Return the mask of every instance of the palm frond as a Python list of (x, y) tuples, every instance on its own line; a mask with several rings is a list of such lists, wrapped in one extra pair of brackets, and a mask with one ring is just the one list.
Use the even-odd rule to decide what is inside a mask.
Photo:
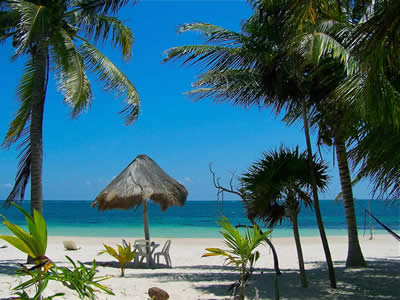
[(15, 56), (26, 53), (30, 48), (31, 44), (33, 40), (38, 39), (42, 42), (45, 37), (46, 39), (46, 32), (51, 29), (49, 17), (49, 13), (48, 9), (44, 6), (36, 4), (30, 1), (16, 0), (12, 2), (11, 1), (10, 6), (16, 11), (17, 11), (20, 17), (17, 27), (18, 27), (18, 36), (16, 46)]
[(244, 37), (242, 34), (211, 24), (207, 23), (197, 22), (192, 23), (188, 23), (179, 25), (177, 29), (178, 33), (191, 32), (198, 32), (205, 38), (208, 43), (218, 43), (229, 44), (233, 46), (240, 44)]
[(20, 102), (20, 107), (17, 112), (16, 116), (10, 124), (10, 126), (2, 144), (3, 147), (9, 148), (24, 135), (26, 128), (29, 127), (29, 123), (31, 110), (31, 105), (33, 86), (33, 82), (36, 70), (31, 58), (26, 62), (24, 73), (20, 82), (17, 88), (17, 95)]
[[(302, 201), (307, 205), (311, 204), (311, 199), (309, 195), (312, 182), (310, 175), (308, 160), (306, 151), (300, 152), (297, 146), (293, 151), (282, 146), (277, 150), (272, 150), (264, 154), (262, 159), (254, 163), (242, 177), (243, 188), (247, 191), (246, 207), (250, 218), (260, 219), (270, 227), (274, 226), (287, 216), (286, 210), (292, 200)], [(327, 187), (328, 177), (326, 173), (327, 167), (322, 161), (318, 160), (314, 156), (313, 160), (318, 189), (322, 190)]]
[(104, 82), (104, 86), (105, 91), (114, 91), (118, 96), (125, 95), (125, 100), (127, 103), (125, 107), (121, 112), (123, 116), (126, 125), (134, 123), (137, 119), (140, 107), (140, 100), (136, 89), (134, 86), (124, 73), (109, 59), (95, 47), (85, 40), (81, 38), (83, 41), (79, 51), (84, 59), (88, 69), (96, 74), (100, 81)]
[(25, 133), (20, 137), (24, 137), (23, 141), (19, 144), (18, 149), (21, 149), (19, 155), (18, 154), (19, 159), (17, 175), (16, 176), (14, 185), (9, 195), (6, 200), (5, 204), (8, 205), (12, 202), (17, 201), (22, 201), (24, 198), (26, 187), (28, 183), (30, 177), (31, 171), (31, 149), (30, 136), (29, 131), (30, 127), (27, 127)]
[(53, 35), (50, 41), (51, 45), (51, 56), (53, 68), (56, 74), (58, 89), (64, 93), (64, 100), (72, 109), (72, 117), (77, 117), (79, 113), (88, 109), (92, 101), (92, 93), (90, 83), (85, 73), (84, 59), (82, 58), (69, 34), (65, 30), (60, 30), (57, 34)]
[(122, 54), (123, 58), (129, 59), (131, 55), (131, 49), (133, 42), (133, 36), (130, 28), (123, 23), (122, 21), (115, 17), (109, 16), (104, 15), (84, 14), (80, 12), (76, 12), (71, 18), (73, 23), (83, 31), (87, 39), (93, 39), (94, 43), (97, 43), (97, 40), (106, 41), (109, 37), (114, 47), (118, 47), (122, 50)]
[(351, 141), (352, 144), (348, 154), (354, 166), (359, 165), (357, 177), (358, 181), (361, 178), (368, 178), (372, 184), (373, 192), (378, 198), (391, 199), (395, 200), (400, 198), (400, 156), (398, 150), (399, 146), (399, 130), (390, 126), (371, 124), (368, 121), (360, 130), (358, 136)]
[(31, 159), (30, 129), (31, 107), (33, 85), (35, 76), (36, 68), (31, 59), (29, 59), (25, 66), (25, 71), (17, 89), (17, 95), (20, 101), (20, 107), (15, 118), (11, 123), (8, 131), (2, 145), (8, 147), (19, 141), (17, 148), (21, 151), (18, 156), (20, 160), (14, 186), (6, 201), (8, 203), (17, 200), (23, 200), (26, 186), (29, 180), (30, 175)]
[(188, 45), (186, 46), (176, 47), (168, 49), (163, 53), (167, 56), (163, 60), (163, 62), (174, 61), (182, 59), (182, 65), (188, 64), (195, 65), (199, 65), (204, 69), (209, 68), (215, 70), (224, 70), (230, 68), (245, 68), (253, 66), (253, 60), (245, 56), (241, 48), (234, 48), (222, 46), (208, 45)]
[(124, 6), (125, 6), (130, 2), (134, 3), (137, 1), (133, 0), (134, 1), (126, 0), (77, 0), (75, 4), (75, 7), (77, 7), (81, 9), (84, 13), (91, 14), (106, 14), (108, 13), (117, 14), (120, 9)]
[(362, 59), (366, 65), (377, 63), (381, 68), (387, 68), (390, 70), (399, 70), (400, 66), (400, 59), (398, 54), (398, 50), (400, 41), (400, 37), (398, 29), (400, 25), (400, 19), (398, 11), (400, 10), (400, 2), (396, 0), (389, 0), (387, 1), (374, 1), (374, 3), (369, 6), (369, 13), (365, 18), (361, 20), (348, 43), (348, 45), (357, 53), (363, 53)]
[(0, 43), (5, 41), (6, 39), (10, 37), (16, 33), (15, 29), (18, 23), (19, 18), (18, 13), (14, 10), (4, 10), (0, 11)]
[(201, 99), (210, 98), (218, 102), (230, 102), (234, 105), (237, 105), (245, 107), (254, 106), (262, 106), (264, 103), (264, 96), (262, 86), (262, 79), (261, 75), (251, 70), (238, 70), (230, 69), (225, 71), (209, 71), (204, 73), (199, 76), (197, 81), (193, 85), (194, 89), (186, 93), (186, 95), (193, 96), (196, 101)]
[(364, 71), (353, 75), (339, 85), (334, 92), (336, 99), (351, 106), (355, 110), (365, 119), (380, 124), (385, 124), (396, 128), (400, 128), (400, 124), (399, 113), (400, 109), (399, 105), (400, 101), (400, 90), (395, 87), (392, 82), (387, 79), (384, 74), (370, 71)]

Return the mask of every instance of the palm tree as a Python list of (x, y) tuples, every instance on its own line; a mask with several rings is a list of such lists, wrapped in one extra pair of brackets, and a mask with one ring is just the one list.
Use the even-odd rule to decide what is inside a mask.
[(400, 37), (398, 31), (400, 24), (400, 17), (398, 13), (400, 9), (400, 2), (396, 0), (379, 0), (375, 1), (367, 1), (361, 5), (353, 7), (349, 12), (353, 12), (349, 21), (349, 27), (351, 31), (351, 35), (341, 43), (348, 48), (352, 55), (358, 59), (359, 63), (358, 72), (346, 81), (339, 93), (345, 101), (355, 104), (362, 113), (366, 119), (387, 126), (391, 126), (399, 130), (400, 126), (400, 120), (398, 117), (398, 105), (400, 98), (400, 72), (400, 59), (398, 53), (398, 45), (400, 42)]
[(25, 188), (31, 177), (31, 212), (35, 209), (42, 213), (42, 155), (43, 151), (42, 132), (43, 116), (49, 73), (53, 71), (57, 79), (57, 86), (64, 96), (64, 100), (71, 108), (71, 116), (76, 117), (83, 111), (88, 109), (93, 99), (90, 83), (86, 73), (91, 70), (104, 84), (104, 89), (125, 96), (126, 106), (122, 112), (126, 124), (132, 124), (137, 118), (140, 103), (136, 89), (124, 73), (90, 42), (104, 41), (110, 39), (113, 46), (120, 48), (123, 59), (129, 59), (133, 40), (131, 30), (115, 16), (119, 9), (128, 4), (129, 0), (78, 0), (74, 1), (56, 0), (1, 0), (0, 37), (1, 42), (11, 37), (15, 52), (12, 58), (26, 57), (24, 73), (17, 89), (20, 105), (15, 118), (11, 123), (3, 143), (8, 148), (19, 140), (21, 149), (19, 167), (14, 186), (7, 200), (12, 201), (24, 198)]
[[(349, 75), (356, 71), (356, 63), (344, 46), (330, 35), (333, 29), (343, 28), (343, 17), (332, 6), (332, 15), (327, 15), (326, 10), (320, 8), (318, 0), (312, 7), (302, 1), (297, 1), (295, 5), (290, 4), (288, 9), (283, 5), (260, 1), (256, 3), (256, 11), (252, 18), (244, 24), (241, 35), (230, 33), (226, 30), (207, 24), (190, 24), (182, 27), (180, 31), (193, 30), (201, 31), (207, 38), (207, 42), (218, 45), (187, 46), (170, 49), (166, 60), (185, 58), (184, 63), (202, 63), (210, 69), (203, 73), (195, 84), (196, 88), (188, 93), (199, 99), (211, 97), (218, 101), (230, 101), (237, 106), (262, 105), (271, 106), (278, 114), (284, 107), (290, 118), (294, 115), (303, 119), (310, 166), (312, 162), (312, 148), (309, 135), (309, 108), (331, 96), (346, 77), (342, 64), (346, 66)], [(349, 239), (349, 253), (346, 266), (364, 266), (365, 262), (359, 245), (350, 175), (345, 144), (348, 137), (340, 124), (347, 120), (353, 123), (354, 113), (349, 120), (344, 114), (347, 110), (331, 105), (336, 117), (331, 119), (335, 140), (341, 182), (344, 193), (345, 208)], [(313, 193), (315, 211), (328, 264), (331, 260), (320, 212), (317, 189), (314, 184)], [(330, 268), (332, 283), (334, 277), (332, 264)], [(280, 28), (279, 33), (274, 32), (274, 28)], [(292, 111), (301, 111), (297, 115)], [(290, 24), (299, 24), (297, 27)]]
[[(298, 147), (293, 150), (288, 149), (281, 146), (279, 151), (274, 150), (263, 154), (263, 158), (259, 161), (253, 164), (241, 179), (247, 198), (246, 205), (249, 219), (258, 219), (264, 222), (269, 228), (273, 228), (285, 218), (287, 218), (291, 221), (293, 229), (299, 263), (300, 275), (302, 287), (307, 287), (307, 282), (298, 226), (298, 216), (302, 204), (306, 208), (312, 205), (310, 193), (312, 184), (309, 167), (307, 150), (300, 153)], [(322, 191), (327, 187), (328, 179), (326, 172), (327, 166), (313, 157), (313, 170), (318, 188)]]
[[(354, 163), (360, 165), (360, 170), (356, 177), (369, 177), (374, 183), (373, 191), (381, 197), (398, 199), (400, 194), (399, 175), (397, 171), (399, 163), (398, 155), (393, 155), (397, 140), (395, 137), (399, 135), (400, 121), (398, 113), (400, 100), (400, 61), (398, 53), (398, 45), (400, 38), (398, 31), (400, 20), (398, 12), (400, 8), (400, 2), (395, 0), (378, 0), (364, 3), (353, 7), (345, 30), (338, 31), (337, 38), (358, 61), (358, 68), (337, 90), (338, 99), (351, 105), (364, 117), (364, 124), (352, 141), (352, 147), (349, 151)], [(344, 36), (347, 30), (351, 33)]]
[[(374, 183), (373, 193), (379, 192), (379, 197), (393, 197), (395, 200), (400, 193), (399, 177), (396, 173), (399, 159), (394, 155), (380, 156), (384, 153), (392, 153), (391, 149), (396, 147), (391, 141), (390, 145), (385, 136), (399, 136), (400, 120), (398, 116), (400, 97), (400, 71), (400, 60), (397, 54), (400, 36), (397, 34), (400, 23), (399, 11), (400, 7), (399, 1), (393, 0), (378, 0), (376, 1), (349, 1), (337, 2), (336, 12), (339, 16), (336, 23), (330, 23), (329, 29), (319, 35), (318, 47), (314, 47), (314, 57), (323, 57), (327, 53), (340, 59), (347, 72), (346, 78), (336, 89), (332, 101), (337, 104), (342, 102), (356, 114), (360, 115), (363, 120), (363, 124), (347, 143), (351, 145), (349, 157), (353, 160), (354, 165), (361, 166), (356, 178), (369, 177)], [(330, 37), (329, 41), (322, 37)], [(308, 17), (309, 24), (312, 17)], [(391, 138), (392, 142), (397, 139)]]
[[(198, 64), (204, 66), (207, 70), (199, 76), (198, 81), (193, 85), (197, 88), (187, 93), (198, 99), (211, 97), (218, 102), (231, 101), (234, 105), (247, 106), (270, 106), (278, 114), (284, 107), (288, 113), (294, 108), (303, 107), (303, 119), (310, 166), (312, 162), (312, 151), (309, 134), (305, 101), (310, 96), (304, 88), (304, 76), (307, 72), (299, 70), (303, 57), (291, 51), (287, 41), (291, 39), (291, 30), (283, 30), (288, 27), (285, 22), (290, 12), (291, 2), (282, 0), (269, 2), (255, 1), (255, 13), (242, 27), (242, 33), (236, 33), (214, 25), (202, 23), (187, 24), (180, 27), (179, 32), (192, 31), (198, 31), (206, 38), (206, 45), (190, 45), (168, 49), (165, 61), (182, 59), (184, 64)], [(314, 208), (329, 271), (329, 275), (332, 287), (336, 287), (336, 283), (333, 265), (320, 211), (317, 188), (314, 182), (313, 187)]]

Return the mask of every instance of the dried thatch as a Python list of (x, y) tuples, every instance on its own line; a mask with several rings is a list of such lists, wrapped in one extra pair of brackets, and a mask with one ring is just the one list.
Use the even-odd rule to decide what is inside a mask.
[(170, 206), (183, 206), (186, 200), (188, 192), (185, 187), (166, 174), (152, 159), (142, 154), (137, 156), (135, 160), (130, 163), (128, 167), (123, 170), (96, 198), (91, 205), (93, 207), (97, 205), (99, 210), (116, 209), (128, 209), (142, 204), (145, 199), (151, 199), (160, 205), (162, 210), (166, 210)]

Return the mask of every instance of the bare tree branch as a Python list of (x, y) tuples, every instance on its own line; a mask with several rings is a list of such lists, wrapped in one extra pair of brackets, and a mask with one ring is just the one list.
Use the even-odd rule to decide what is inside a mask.
[[(219, 177), (216, 177), (215, 173), (212, 168), (212, 163), (209, 163), (209, 169), (212, 175), (213, 183), (217, 191), (217, 200), (221, 200), (223, 202), (225, 192), (237, 195), (242, 199), (242, 201), (246, 203), (246, 195), (245, 191), (242, 186), (239, 188), (235, 188), (233, 184), (233, 180), (236, 179), (241, 185), (241, 179), (236, 176), (233, 171), (229, 183), (229, 188), (224, 187), (220, 184)], [(273, 253), (274, 265), (275, 271), (277, 275), (281, 274), (279, 266), (278, 257), (274, 246), (269, 238), (264, 239), (270, 247)], [(250, 220), (254, 227), (256, 224), (261, 233), (262, 231), (254, 220)], [(246, 225), (240, 225), (240, 224), (235, 227), (253, 227)]]
[(244, 201), (246, 201), (245, 194), (243, 190), (242, 189), (238, 189), (233, 186), (233, 180), (235, 179), (240, 182), (240, 179), (234, 174), (236, 173), (232, 173), (229, 184), (229, 188), (227, 188), (221, 185), (219, 179), (220, 181), (220, 177), (216, 177), (215, 173), (212, 168), (212, 163), (209, 163), (209, 169), (212, 175), (213, 179), (213, 183), (215, 187), (217, 190), (217, 199), (219, 200), (223, 200), (224, 198), (224, 192), (234, 194), (238, 196)]

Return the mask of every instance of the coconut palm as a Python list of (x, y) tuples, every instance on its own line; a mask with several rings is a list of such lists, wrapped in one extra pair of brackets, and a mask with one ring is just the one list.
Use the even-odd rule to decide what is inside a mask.
[[(357, 129), (349, 135), (347, 128), (331, 121), (330, 130), (335, 143), (348, 228), (349, 249), (346, 266), (365, 266), (358, 240), (350, 175), (348, 164), (348, 156), (353, 160), (353, 166), (359, 166), (359, 171), (356, 178), (369, 177), (374, 183), (374, 192), (379, 191), (381, 197), (395, 197), (400, 194), (399, 176), (397, 170), (399, 163), (397, 155), (384, 155), (384, 153), (395, 153), (391, 150), (396, 148), (395, 136), (399, 135), (400, 121), (398, 114), (400, 95), (399, 72), (400, 62), (396, 45), (399, 43), (398, 27), (400, 20), (397, 12), (400, 8), (398, 1), (356, 1), (351, 5), (347, 4), (345, 10), (337, 7), (336, 11), (340, 15), (339, 22), (325, 31), (325, 35), (321, 35), (319, 47), (314, 47), (314, 57), (323, 57), (322, 53), (338, 57), (347, 71), (345, 78), (335, 89), (329, 103), (324, 104), (324, 108), (346, 104), (346, 110), (352, 112), (352, 120), (344, 120), (339, 123), (347, 125), (353, 123), (357, 114), (362, 121)], [(348, 152), (346, 148), (346, 142), (352, 146)], [(329, 35), (330, 40), (323, 38)]]
[[(217, 101), (230, 101), (235, 105), (265, 105), (271, 107), (278, 113), (285, 107), (290, 119), (295, 115), (303, 120), (310, 165), (312, 161), (312, 148), (309, 135), (309, 108), (329, 97), (346, 77), (342, 63), (350, 75), (356, 69), (356, 63), (344, 46), (329, 34), (334, 30), (344, 27), (342, 17), (332, 5), (332, 14), (328, 15), (326, 9), (322, 9), (319, 2), (312, 2), (296, 1), (296, 6), (283, 1), (279, 5), (274, 1), (255, 1), (255, 14), (242, 26), (242, 35), (226, 34), (226, 30), (207, 24), (190, 24), (182, 27), (180, 31), (191, 30), (202, 31), (207, 38), (207, 43), (218, 44), (219, 47), (206, 45), (201, 47), (191, 46), (173, 48), (168, 53), (166, 60), (185, 58), (184, 63), (202, 63), (210, 69), (200, 75), (194, 89), (188, 93), (198, 99), (210, 97)], [(347, 110), (330, 105), (335, 111), (335, 118), (330, 118), (335, 135), (336, 148), (341, 182), (343, 187), (347, 221), (349, 229), (349, 253), (346, 266), (361, 266), (365, 264), (359, 244), (351, 185), (350, 172), (348, 167), (345, 143), (348, 138), (347, 132), (343, 132), (343, 121), (348, 119), (344, 114)], [(313, 188), (314, 207), (328, 263), (331, 259), (323, 227), (319, 206), (317, 189)], [(279, 33), (275, 32), (273, 28), (280, 28)], [(333, 280), (333, 265), (330, 269)], [(233, 62), (230, 68), (228, 62)], [(325, 46), (329, 45), (329, 52)], [(297, 115), (292, 112), (301, 112)], [(299, 24), (297, 27), (291, 24)]]
[[(312, 179), (310, 175), (307, 150), (300, 153), (298, 147), (293, 150), (288, 149), (281, 146), (279, 150), (274, 150), (263, 154), (263, 158), (252, 165), (247, 172), (241, 178), (247, 199), (246, 204), (247, 211), (249, 219), (258, 219), (264, 222), (269, 228), (273, 228), (285, 218), (289, 219), (292, 224), (298, 257), (301, 283), (302, 287), (307, 287), (307, 282), (298, 226), (298, 215), (302, 206), (305, 208), (312, 206), (311, 193)], [(319, 190), (323, 190), (327, 187), (328, 177), (326, 172), (327, 166), (313, 157), (313, 170)]]
[[(303, 118), (310, 163), (312, 163), (312, 151), (308, 127), (307, 113), (305, 102), (309, 95), (304, 92), (304, 75), (308, 73), (298, 67), (302, 65), (303, 57), (291, 51), (287, 42), (291, 37), (291, 30), (282, 30), (289, 27), (285, 23), (290, 11), (291, 1), (254, 1), (255, 13), (242, 27), (242, 33), (236, 33), (214, 25), (202, 23), (187, 24), (180, 27), (179, 32), (192, 31), (199, 31), (206, 40), (205, 45), (190, 45), (168, 49), (165, 61), (182, 60), (184, 64), (196, 64), (204, 66), (206, 71), (201, 74), (195, 85), (196, 89), (188, 93), (197, 99), (201, 99), (210, 97), (218, 102), (231, 102), (235, 105), (246, 106), (269, 106), (278, 114), (284, 108), (289, 112), (295, 107), (303, 107)], [(328, 266), (331, 286), (336, 288), (336, 283), (332, 261), (319, 207), (317, 188), (313, 187), (313, 194), (315, 211), (318, 225)]]
[[(344, 102), (348, 110), (349, 105), (353, 113), (359, 114), (363, 119), (362, 127), (353, 135), (348, 143), (352, 145), (349, 156), (353, 161), (354, 165), (360, 166), (357, 178), (368, 177), (374, 182), (374, 193), (379, 192), (381, 197), (392, 197), (396, 199), (400, 193), (399, 177), (396, 173), (398, 162), (396, 155), (389, 155), (381, 157), (382, 153), (393, 153), (390, 149), (396, 147), (393, 143), (389, 145), (385, 136), (398, 136), (400, 121), (398, 115), (400, 96), (399, 72), (400, 64), (397, 47), (399, 42), (398, 27), (400, 23), (400, 18), (397, 12), (400, 8), (400, 2), (395, 0), (379, 1), (355, 1), (350, 5), (348, 0), (343, 7), (337, 7), (336, 11), (340, 16), (340, 22), (332, 23), (329, 30), (322, 33), (319, 37), (330, 36), (330, 41), (320, 38), (319, 47), (313, 47), (315, 58), (323, 57), (323, 54), (333, 54), (340, 59), (347, 72), (346, 78), (336, 89), (332, 99), (335, 103)], [(386, 134), (379, 134), (382, 130)]]
[[(349, 12), (353, 12), (352, 17), (348, 22), (348, 26), (351, 30), (351, 35), (342, 43), (350, 50), (351, 54), (359, 60), (359, 69), (357, 73), (347, 80), (339, 92), (343, 100), (355, 104), (363, 114), (367, 120), (371, 120), (375, 123), (381, 123), (386, 126), (393, 126), (398, 130), (400, 127), (400, 120), (397, 113), (400, 96), (400, 59), (398, 53), (398, 45), (400, 41), (400, 37), (398, 30), (400, 23), (400, 17), (398, 13), (400, 9), (400, 3), (396, 0), (379, 0), (375, 1), (367, 1), (362, 5), (355, 6)], [(339, 38), (342, 36), (338, 34)]]
[(400, 18), (398, 12), (400, 8), (400, 1), (391, 0), (387, 1), (373, 1), (364, 8), (363, 15), (355, 24), (350, 38), (343, 42), (349, 48), (351, 52), (359, 61), (359, 72), (347, 80), (340, 88), (337, 93), (343, 101), (350, 102), (359, 110), (366, 120), (365, 124), (353, 140), (353, 146), (350, 152), (350, 156), (360, 167), (358, 177), (369, 177), (374, 184), (373, 189), (374, 193), (379, 193), (379, 197), (398, 199), (400, 194), (400, 177), (398, 173), (399, 158), (392, 150), (398, 148), (397, 142), (400, 130), (400, 119), (398, 114), (400, 99), (400, 62), (398, 51)]
[(131, 30), (115, 16), (119, 9), (128, 4), (128, 0), (119, 1), (115, 0), (41, 0), (0, 0), (1, 15), (0, 24), (0, 41), (11, 39), (15, 50), (13, 58), (25, 57), (26, 61), (23, 75), (16, 92), (21, 103), (15, 118), (11, 123), (2, 146), (8, 147), (19, 141), (21, 150), (19, 167), (14, 186), (7, 200), (12, 201), (24, 198), (25, 189), (30, 177), (31, 180), (31, 210), (42, 212), (42, 155), (43, 151), (42, 134), (43, 112), (45, 103), (49, 72), (53, 72), (57, 80), (57, 89), (63, 93), (65, 103), (71, 107), (71, 116), (76, 117), (90, 107), (93, 97), (87, 71), (93, 72), (104, 84), (104, 89), (125, 96), (126, 106), (122, 112), (126, 124), (132, 124), (137, 118), (140, 103), (136, 89), (124, 73), (89, 41), (95, 42), (110, 40), (112, 45), (121, 49), (123, 59), (129, 59), (133, 40)]

